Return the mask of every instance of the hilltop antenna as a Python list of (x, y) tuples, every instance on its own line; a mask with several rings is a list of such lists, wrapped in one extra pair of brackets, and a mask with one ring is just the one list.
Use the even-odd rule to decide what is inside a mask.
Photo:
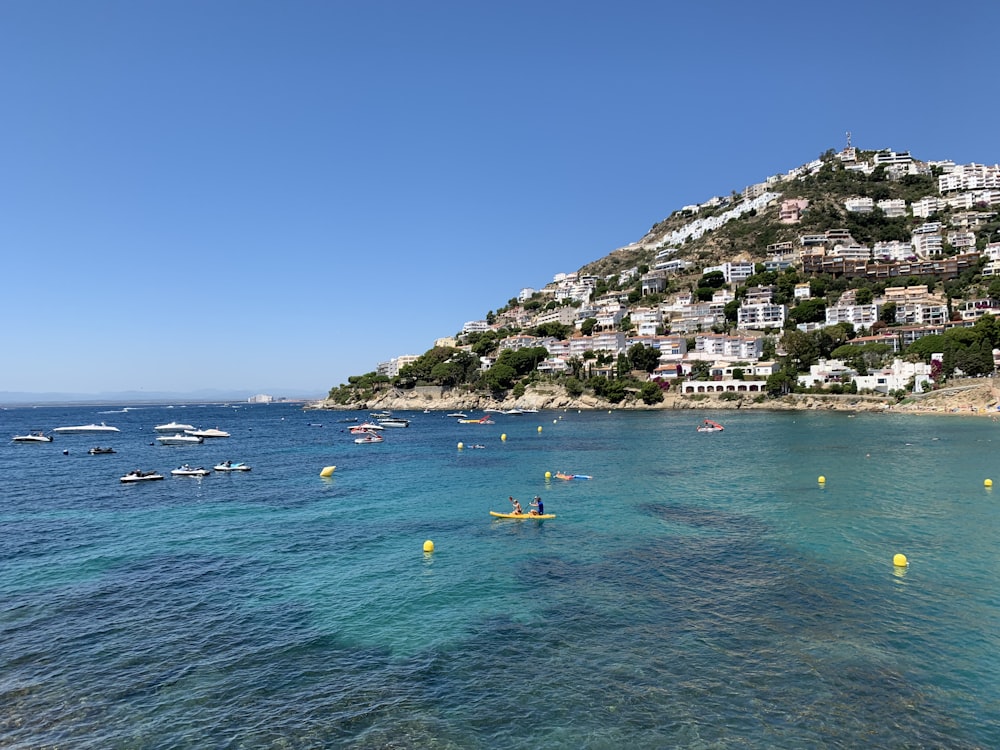
[(851, 147), (851, 132), (847, 130), (846, 135), (847, 141), (846, 148), (848, 151)]

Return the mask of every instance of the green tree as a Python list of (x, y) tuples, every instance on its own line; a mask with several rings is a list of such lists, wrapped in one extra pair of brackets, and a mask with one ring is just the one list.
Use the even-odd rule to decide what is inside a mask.
[(793, 323), (798, 324), (812, 322), (819, 322), (825, 320), (826, 301), (823, 299), (807, 299), (802, 301), (797, 305), (788, 313), (788, 317)]
[(568, 377), (564, 383), (564, 387), (567, 393), (570, 397), (576, 398), (582, 395), (584, 391), (584, 386), (582, 382), (575, 377)]
[(589, 336), (593, 334), (593, 330), (597, 323), (597, 319), (592, 317), (588, 317), (582, 321), (580, 329), (582, 334), (585, 336)]
[(664, 401), (663, 391), (656, 383), (650, 382), (644, 382), (640, 388), (639, 393), (639, 397), (646, 405), (650, 405)]
[(820, 353), (816, 342), (812, 336), (807, 333), (796, 330), (789, 330), (781, 337), (781, 345), (787, 355), (788, 360), (793, 363), (797, 372), (808, 371), (809, 367), (816, 362)]
[(502, 392), (511, 388), (517, 376), (517, 374), (511, 366), (498, 361), (491, 366), (484, 375), (484, 380), (488, 388), (494, 392)]
[(654, 371), (658, 365), (660, 353), (658, 349), (638, 343), (630, 347), (627, 353), (629, 361), (631, 365), (631, 369), (644, 371), (650, 373)]

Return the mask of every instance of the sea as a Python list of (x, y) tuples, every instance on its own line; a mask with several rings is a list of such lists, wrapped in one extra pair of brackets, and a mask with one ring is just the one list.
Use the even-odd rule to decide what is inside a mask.
[[(411, 425), (384, 431), (385, 442), (359, 446), (347, 430), (368, 413), (307, 411), (294, 404), (15, 407), (0, 411), (5, 438), (0, 454), (0, 747), (11, 749), (400, 748), (1000, 748), (1000, 463), (1000, 424), (988, 417), (757, 411), (557, 411), (492, 415), (492, 424), (461, 424), (443, 412), (399, 412)], [(153, 427), (174, 420), (231, 434), (191, 446), (158, 446)], [(102, 421), (121, 429), (113, 435), (59, 435), (49, 444), (12, 443), (13, 434)], [(488, 514), (539, 495), (554, 519), (496, 520)], [(249, 462), (253, 471), (192, 478), (168, 474), (182, 463), (208, 468), (224, 460)], [(164, 473), (164, 481), (123, 485), (119, 478), (134, 469)], [(724, 424), (723, 433), (696, 432), (705, 417)], [(114, 455), (88, 455), (94, 446), (113, 447)]]

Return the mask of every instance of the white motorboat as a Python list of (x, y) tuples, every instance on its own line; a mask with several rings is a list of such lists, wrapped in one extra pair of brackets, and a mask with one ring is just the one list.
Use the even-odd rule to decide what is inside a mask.
[(173, 421), (172, 422), (155, 426), (154, 430), (158, 432), (165, 432), (180, 433), (186, 430), (193, 430), (195, 429), (193, 425), (180, 423)]
[(382, 417), (377, 420), (379, 425), (385, 427), (398, 428), (409, 427), (409, 420), (398, 417)]
[(55, 428), (52, 432), (67, 434), (102, 433), (113, 433), (121, 432), (117, 427), (109, 426), (103, 422), (100, 424), (93, 424), (73, 426), (68, 426)]
[(178, 476), (187, 476), (202, 477), (211, 474), (211, 471), (202, 467), (193, 468), (187, 464), (183, 464), (183, 465), (171, 471), (171, 475)]
[(224, 472), (245, 471), (250, 471), (252, 467), (242, 462), (235, 462), (228, 460), (213, 467), (216, 471)]
[(448, 414), (445, 416), (452, 418), (464, 419), (468, 418), (466, 414), (462, 412), (453, 412)]
[(205, 438), (223, 438), (230, 437), (230, 433), (221, 430), (217, 428), (211, 428), (206, 430), (194, 429), (188, 429), (184, 430), (185, 434), (196, 437)]
[(366, 422), (354, 426), (350, 428), (350, 432), (354, 434), (362, 434), (381, 430), (385, 428), (380, 424)]
[(25, 443), (40, 442), (53, 442), (53, 437), (44, 434), (44, 431), (40, 430), (36, 430), (24, 435), (16, 435), (12, 437), (12, 442), (21, 442)]
[(121, 483), (132, 483), (146, 481), (164, 480), (164, 476), (154, 471), (145, 472), (140, 470), (135, 470), (120, 478)]
[(171, 436), (162, 435), (155, 438), (162, 445), (176, 445), (199, 444), (203, 443), (204, 438), (190, 434), (177, 433)]
[(384, 439), (381, 435), (374, 433), (370, 433), (354, 439), (355, 444), (363, 444), (380, 443), (384, 441)]

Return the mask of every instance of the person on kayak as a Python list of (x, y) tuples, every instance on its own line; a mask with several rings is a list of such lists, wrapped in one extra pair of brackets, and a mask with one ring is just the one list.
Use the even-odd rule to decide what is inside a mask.
[(540, 515), (544, 514), (544, 507), (542, 499), (537, 494), (529, 505), (533, 508), (530, 512), (531, 515)]
[(509, 499), (512, 504), (512, 513), (517, 514), (523, 514), (522, 508), (518, 500), (515, 499), (511, 496), (509, 496)]

